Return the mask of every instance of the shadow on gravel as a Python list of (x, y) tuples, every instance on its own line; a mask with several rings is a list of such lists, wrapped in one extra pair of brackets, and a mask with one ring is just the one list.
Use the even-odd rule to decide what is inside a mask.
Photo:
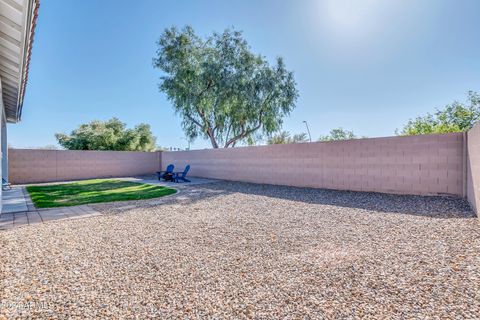
[(361, 209), (372, 211), (388, 213), (396, 213), (427, 217), (446, 219), (459, 218), (459, 219), (472, 218), (476, 218), (475, 213), (471, 209), (466, 199), (456, 197), (438, 196), (418, 196), (385, 194), (381, 193), (348, 191), (343, 191), (322, 189), (267, 185), (237, 182), (222, 181), (220, 182), (199, 186), (195, 189), (200, 189), (198, 198), (187, 196), (189, 199), (185, 202), (193, 202), (211, 197), (216, 197), (234, 193), (241, 193), (269, 197), (314, 204), (319, 204)]

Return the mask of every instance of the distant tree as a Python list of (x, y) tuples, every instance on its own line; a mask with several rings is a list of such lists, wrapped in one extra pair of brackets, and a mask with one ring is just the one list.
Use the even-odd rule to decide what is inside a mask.
[(115, 117), (105, 122), (96, 120), (89, 123), (80, 125), (77, 129), (73, 130), (70, 135), (60, 133), (54, 134), (59, 144), (66, 149), (73, 150), (105, 150), (128, 151), (151, 151), (155, 150), (155, 146), (156, 139), (153, 135), (148, 124), (140, 124), (132, 129), (126, 129), (126, 124)]
[(352, 131), (346, 130), (342, 128), (335, 128), (337, 129), (332, 129), (328, 135), (322, 136), (317, 140), (320, 141), (331, 141), (346, 140), (357, 139), (357, 137)]
[[(25, 149), (29, 149), (46, 150), (58, 150), (59, 148), (55, 145), (51, 144), (47, 144), (49, 145), (41, 146), (26, 146)], [(14, 149), (16, 148), (12, 147), (9, 143), (8, 148), (10, 149)]]
[(155, 147), (155, 151), (168, 151), (168, 147), (165, 147), (158, 145)]
[(296, 134), (292, 136), (291, 135), (288, 131), (281, 131), (273, 135), (267, 140), (267, 144), (278, 144), (299, 143), (303, 143), (308, 141), (306, 133), (302, 133)]
[(287, 131), (282, 131), (273, 135), (267, 140), (267, 144), (285, 144), (290, 143), (291, 137), (290, 138), (290, 133)]
[(438, 133), (461, 132), (469, 130), (480, 118), (480, 96), (477, 92), (469, 91), (466, 103), (455, 101), (451, 104), (447, 105), (441, 109), (437, 109), (434, 114), (428, 114), (408, 121), (408, 123), (399, 131), (395, 131), (399, 135), (412, 135)]
[(292, 138), (294, 144), (295, 143), (303, 143), (308, 142), (308, 138), (306, 133), (300, 133), (298, 134), (294, 134)]
[(59, 149), (56, 145), (50, 144), (47, 145), (38, 147), (35, 149), (51, 150), (57, 150)]
[(265, 57), (253, 53), (241, 32), (227, 29), (222, 33), (214, 33), (205, 40), (196, 35), (192, 27), (188, 26), (180, 30), (172, 27), (165, 30), (158, 41), (158, 49), (153, 64), (164, 73), (160, 79), (159, 89), (164, 92), (173, 104), (175, 110), (182, 118), (182, 126), (187, 137), (193, 141), (198, 136), (209, 139), (213, 148), (224, 147), (233, 147), (239, 143), (252, 144), (263, 136), (267, 136), (281, 129), (283, 118), (294, 109), (298, 93), (293, 73), (287, 70), (282, 58), (277, 58), (274, 66), (270, 65)]

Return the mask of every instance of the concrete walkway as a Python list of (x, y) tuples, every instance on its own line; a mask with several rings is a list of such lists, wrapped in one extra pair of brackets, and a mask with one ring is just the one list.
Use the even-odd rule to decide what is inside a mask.
[(5, 213), (0, 216), (0, 230), (5, 230), (26, 225), (30, 225), (40, 223), (56, 220), (77, 219), (102, 215), (98, 211), (88, 206), (76, 206), (74, 207), (68, 207), (58, 208), (39, 210), (10, 213)]
[(26, 198), (25, 198), (22, 187), (15, 186), (7, 190), (3, 190), (2, 195), (2, 214), (7, 213), (12, 213), (17, 212), (28, 211)]
[(2, 196), (2, 213), (0, 216), (0, 230), (5, 230), (26, 225), (30, 225), (55, 220), (76, 219), (101, 215), (101, 213), (87, 205), (78, 206), (47, 209), (36, 209), (24, 187), (16, 186), (8, 190), (4, 190)]

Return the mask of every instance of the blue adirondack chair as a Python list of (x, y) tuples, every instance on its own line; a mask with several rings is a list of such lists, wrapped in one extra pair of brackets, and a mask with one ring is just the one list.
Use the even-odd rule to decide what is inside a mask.
[(174, 168), (174, 166), (173, 164), (169, 164), (166, 169), (165, 171), (160, 171), (156, 172), (159, 182), (162, 178), (164, 179), (170, 177), (172, 177)]
[(190, 169), (190, 165), (187, 165), (184, 170), (183, 172), (174, 172), (173, 175), (173, 181), (177, 183), (181, 180), (185, 182), (190, 182), (190, 180), (186, 179), (186, 176), (188, 172)]

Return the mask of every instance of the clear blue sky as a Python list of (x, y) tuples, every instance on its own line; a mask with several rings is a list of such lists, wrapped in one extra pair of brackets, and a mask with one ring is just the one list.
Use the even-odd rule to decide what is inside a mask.
[[(279, 55), (284, 57), (287, 67), (294, 71), (300, 95), (295, 111), (285, 121), (284, 128), (294, 133), (305, 131), (302, 121), (307, 119), (314, 139), (334, 128), (340, 126), (366, 136), (390, 136), (410, 118), (424, 114), (455, 100), (464, 100), (467, 90), (480, 90), (480, 0), (390, 0), (327, 0), (294, 0), (182, 1), (46, 0), (41, 3), (22, 121), (18, 124), (9, 126), (9, 142), (15, 147), (28, 147), (55, 144), (54, 132), (69, 132), (80, 124), (96, 119), (106, 120), (114, 116), (132, 126), (141, 122), (149, 123), (161, 146), (185, 147), (179, 118), (175, 116), (171, 105), (157, 88), (160, 71), (151, 67), (156, 48), (156, 41), (164, 28), (189, 24), (202, 36), (232, 26), (243, 31), (253, 50), (271, 59)], [(198, 139), (192, 148), (207, 148), (209, 143)]]

